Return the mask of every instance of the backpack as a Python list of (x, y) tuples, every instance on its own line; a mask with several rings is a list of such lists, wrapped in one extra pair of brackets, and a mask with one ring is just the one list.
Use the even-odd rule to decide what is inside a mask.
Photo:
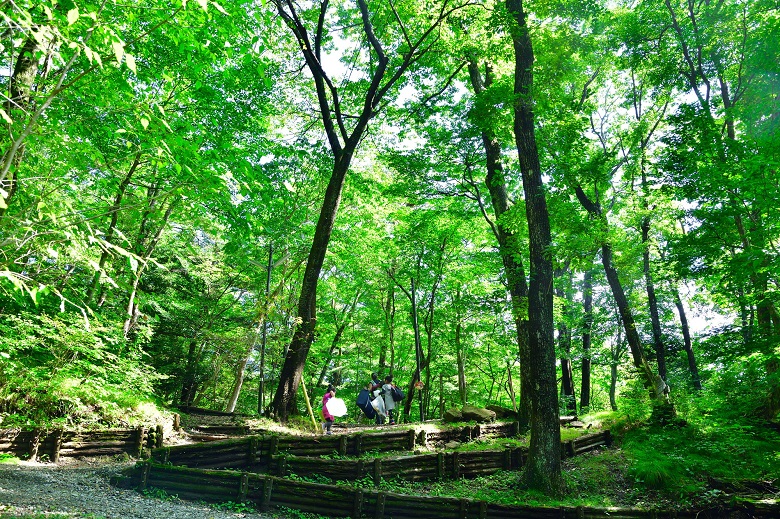
[(404, 392), (399, 388), (395, 386), (392, 386), (391, 395), (393, 401), (395, 402), (399, 402), (404, 400), (405, 396)]

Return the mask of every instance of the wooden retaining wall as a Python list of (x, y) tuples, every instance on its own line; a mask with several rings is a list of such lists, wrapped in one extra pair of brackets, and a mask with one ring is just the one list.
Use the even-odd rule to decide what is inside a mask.
[(267, 510), (271, 507), (284, 507), (321, 515), (358, 518), (365, 517), (379, 519), (390, 517), (394, 519), (556, 519), (564, 518), (591, 519), (663, 519), (667, 518), (690, 519), (711, 519), (729, 516), (733, 512), (749, 513), (749, 517), (763, 518), (778, 517), (780, 505), (764, 505), (760, 508), (737, 508), (664, 512), (617, 508), (601, 509), (582, 507), (537, 508), (522, 506), (500, 505), (477, 500), (461, 498), (412, 496), (361, 488), (310, 483), (245, 472), (207, 470), (168, 466), (148, 461), (133, 471), (129, 483), (142, 490), (151, 487), (164, 490), (181, 498), (218, 502), (234, 501), (252, 503), (262, 510)]
[(359, 456), (364, 454), (397, 451), (407, 451), (452, 439), (464, 441), (487, 436), (509, 437), (517, 435), (518, 428), (516, 423), (506, 423), (460, 427), (445, 431), (431, 431), (409, 429), (325, 436), (307, 437), (287, 435), (265, 434), (205, 443), (169, 447), (152, 450), (152, 458), (158, 461), (179, 465), (202, 468), (248, 468), (259, 469), (267, 466), (272, 456), (283, 454), (302, 456), (344, 455)]
[(158, 425), (154, 428), (139, 427), (134, 429), (115, 429), (92, 431), (69, 431), (61, 429), (0, 430), (0, 452), (12, 454), (17, 457), (24, 459), (58, 462), (61, 457), (84, 457), (125, 454), (140, 458), (145, 447), (161, 447), (163, 443), (163, 427)]
[[(285, 455), (273, 456), (265, 468), (252, 470), (267, 473), (281, 477), (292, 475), (303, 477), (323, 476), (335, 481), (353, 481), (369, 478), (378, 486), (381, 479), (399, 478), (411, 481), (470, 478), (492, 474), (502, 470), (517, 470), (523, 467), (529, 450), (525, 447), (513, 447), (500, 450), (490, 450), (459, 452), (440, 452), (420, 455), (378, 458), (371, 460), (324, 460), (316, 458)], [(609, 431), (587, 435), (574, 440), (562, 443), (562, 457), (569, 457), (587, 452), (611, 444), (611, 437)]]

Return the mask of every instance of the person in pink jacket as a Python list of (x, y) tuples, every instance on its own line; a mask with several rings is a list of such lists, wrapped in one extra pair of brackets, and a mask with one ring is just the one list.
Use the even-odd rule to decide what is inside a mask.
[(334, 417), (328, 410), (326, 405), (329, 400), (334, 397), (336, 392), (334, 387), (331, 383), (328, 387), (326, 392), (323, 397), (322, 402), (322, 413), (324, 420), (322, 423), (323, 431), (328, 435), (332, 435), (331, 427), (334, 421)]

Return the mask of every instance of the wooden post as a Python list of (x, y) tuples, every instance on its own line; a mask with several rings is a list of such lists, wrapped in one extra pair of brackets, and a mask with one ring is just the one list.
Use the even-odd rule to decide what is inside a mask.
[(347, 453), (348, 440), (347, 436), (343, 435), (339, 438), (339, 454), (343, 456), (345, 456)]
[(268, 457), (269, 464), (273, 458), (278, 452), (279, 446), (279, 437), (275, 435), (271, 437), (270, 442)]
[(248, 442), (247, 463), (248, 465), (252, 465), (257, 461), (258, 439), (255, 437), (251, 437)]
[(53, 463), (58, 463), (60, 458), (60, 452), (62, 444), (63, 433), (64, 433), (63, 429), (57, 429), (54, 433), (52, 452), (51, 458)]
[(603, 432), (605, 439), (605, 444), (606, 446), (610, 446), (612, 445), (612, 441), (611, 430), (607, 430)]
[(468, 519), (468, 500), (463, 498), (462, 497), (459, 501), (460, 509), (459, 518), (462, 519)]
[(471, 434), (470, 436), (472, 440), (480, 438), (482, 433), (481, 430), (481, 426), (478, 424), (471, 429)]
[(361, 479), (366, 476), (367, 476), (365, 465), (365, 460), (361, 459), (357, 462), (356, 478)]
[(136, 457), (141, 458), (143, 457), (144, 448), (145, 432), (146, 432), (144, 426), (139, 426), (136, 430), (136, 435), (137, 433), (136, 440), (135, 449)]
[(280, 477), (284, 477), (286, 475), (287, 469), (287, 461), (286, 456), (282, 456), (278, 458), (278, 474), (276, 474)]
[(376, 458), (374, 461), (374, 466), (373, 475), (374, 485), (378, 487), (380, 485), (382, 472), (381, 469), (381, 458)]
[(514, 437), (519, 435), (520, 430), (520, 426), (519, 422), (515, 421), (516, 422), (512, 422), (510, 432), (510, 437)]
[(156, 427), (155, 446), (157, 448), (161, 448), (163, 447), (164, 437), (164, 430), (162, 425), (158, 424)]
[(571, 441), (565, 442), (563, 453), (563, 457), (573, 457), (574, 455), (575, 450), (574, 445), (574, 440), (569, 440)]
[(376, 506), (374, 515), (374, 519), (384, 519), (385, 496), (385, 492), (378, 492), (376, 499)]
[(362, 516), (363, 500), (363, 491), (359, 488), (355, 490), (353, 507), (353, 511), (352, 518), (359, 518)]
[(300, 380), (301, 386), (303, 393), (306, 406), (314, 428), (315, 433), (321, 430), (315, 418), (311, 404), (306, 387), (303, 375), (302, 375)]
[(30, 440), (29, 449), (29, 457), (30, 461), (35, 461), (38, 456), (40, 441), (41, 429), (36, 428), (32, 431), (32, 435)]
[(269, 510), (271, 503), (271, 499), (273, 487), (273, 479), (267, 476), (263, 478), (263, 483), (262, 500), (260, 505), (262, 510)]
[(363, 433), (359, 433), (354, 436), (355, 440), (355, 454), (359, 457), (362, 453), (363, 437)]
[(427, 433), (423, 428), (417, 435), (417, 445), (421, 447), (421, 448), (425, 448), (427, 445)]
[(480, 501), (479, 506), (479, 519), (485, 519), (487, 516), (487, 502), (483, 501)]
[(453, 479), (459, 479), (460, 477), (460, 453), (459, 451), (455, 451), (452, 453), (453, 457)]
[(408, 434), (409, 446), (409, 451), (413, 451), (415, 447), (416, 436), (416, 432), (414, 429), (410, 429)]
[(444, 454), (443, 452), (439, 452), (438, 454), (437, 452), (437, 478), (439, 479), (443, 479), (445, 475), (444, 472)]
[(238, 497), (238, 503), (242, 503), (246, 501), (248, 490), (248, 483), (249, 477), (247, 473), (242, 473), (240, 483)]
[(180, 416), (178, 413), (174, 413), (173, 418), (173, 430), (177, 432), (181, 430), (181, 427)]
[(512, 452), (511, 448), (508, 448), (503, 451), (502, 462), (502, 470), (510, 470), (512, 463)]
[(147, 488), (147, 482), (151, 467), (151, 462), (148, 461), (144, 463), (141, 482), (138, 489), (143, 490)]

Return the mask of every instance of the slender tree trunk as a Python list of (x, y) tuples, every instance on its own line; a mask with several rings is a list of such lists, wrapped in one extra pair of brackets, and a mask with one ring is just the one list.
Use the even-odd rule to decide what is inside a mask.
[[(461, 340), (462, 326), (461, 317), (459, 311), (456, 316), (455, 333), (455, 342), (457, 359), (458, 381), (458, 386), (461, 406), (465, 406), (467, 401), (465, 369), (465, 351)], [(458, 302), (460, 302), (460, 291), (458, 291), (457, 296)]]
[[(660, 376), (655, 375), (645, 356), (644, 349), (640, 339), (629, 303), (612, 260), (612, 245), (605, 240), (601, 245), (602, 264), (611, 290), (618, 309), (632, 356), (634, 365), (638, 371), (645, 386), (654, 402), (667, 403), (668, 387)], [(602, 212), (600, 204), (589, 199), (580, 185), (575, 185), (575, 192), (578, 199), (589, 214), (595, 219), (606, 225), (606, 220)]]
[[(106, 231), (105, 240), (108, 244), (112, 244), (113, 237), (115, 233), (122, 201), (128, 186), (134, 174), (141, 162), (141, 151), (136, 153), (134, 160), (125, 176), (120, 183), (113, 203), (109, 210), (111, 217), (108, 230)], [(97, 288), (106, 263), (110, 255), (108, 248), (104, 246), (98, 265), (98, 269), (95, 273), (91, 284), (86, 294), (84, 304), (89, 306)]]
[(584, 275), (583, 288), (583, 311), (584, 309), (582, 340), (583, 355), (582, 360), (582, 372), (580, 396), (580, 408), (582, 413), (590, 407), (591, 377), (591, 332), (593, 320), (593, 299), (592, 272), (589, 267)]
[(534, 53), (522, 0), (507, 0), (506, 5), (515, 23), (511, 30), (515, 54), (515, 81), (514, 130), (525, 196), (530, 246), (530, 281), (528, 295), (529, 376), (532, 381), (531, 395), (531, 437), (528, 457), (522, 476), (524, 485), (549, 493), (558, 493), (562, 488), (559, 415), (558, 411), (553, 324), (553, 270), (549, 251), (551, 243), (550, 224), (534, 129), (533, 102), (534, 97), (533, 84)]
[(698, 371), (696, 360), (692, 347), (692, 342), (687, 318), (683, 304), (679, 294), (679, 290), (674, 289), (675, 303), (680, 318), (683, 338), (684, 340), (684, 346), (686, 353), (693, 384), (695, 389), (701, 390), (702, 386)]
[(265, 290), (266, 304), (265, 317), (262, 324), (261, 348), (259, 372), (258, 397), (257, 411), (259, 416), (265, 415), (265, 374), (266, 354), (268, 326), (269, 304), (270, 287), (273, 264), (273, 246), (269, 245), (266, 282)]
[[(518, 419), (522, 427), (527, 427), (530, 422), (530, 401), (529, 396), (531, 391), (530, 360), (528, 348), (528, 287), (522, 259), (522, 249), (519, 237), (502, 224), (501, 216), (509, 210), (509, 200), (501, 157), (501, 146), (493, 131), (483, 131), (481, 135), (486, 156), (486, 182), (495, 216), (495, 224), (486, 217), (499, 244), (499, 251), (507, 280), (507, 287), (512, 303), (512, 312), (515, 326), (521, 372), (520, 383), (521, 387)], [(479, 64), (472, 58), (468, 65), (471, 83), (475, 94), (479, 95), (492, 84), (493, 76), (491, 67), (486, 65), (484, 82), (479, 70)]]
[[(33, 99), (31, 94), (39, 71), (39, 62), (36, 54), (41, 47), (37, 39), (30, 36), (25, 42), (20, 51), (10, 78), (9, 89), (9, 96), (3, 105), (5, 113), (16, 122), (22, 120), (33, 107)], [(23, 140), (16, 148), (14, 145), (16, 130), (21, 131), (22, 124), (17, 123), (12, 125), (7, 144), (3, 142), (2, 166), (0, 177), (0, 218), (4, 215), (11, 200), (18, 191), (18, 169), (22, 161), (25, 145)]]
[(250, 330), (248, 340), (249, 345), (246, 354), (242, 356), (242, 358), (237, 367), (236, 371), (235, 382), (227, 401), (225, 410), (229, 413), (234, 412), (240, 395), (244, 380), (246, 366), (256, 346), (256, 341), (257, 335), (254, 330)]
[(616, 398), (616, 389), (618, 369), (617, 368), (618, 366), (614, 361), (610, 363), (610, 378), (609, 397), (611, 409), (613, 411), (617, 411), (618, 409)]
[(666, 357), (661, 328), (657, 301), (654, 284), (651, 271), (649, 239), (650, 221), (650, 217), (644, 217), (641, 226), (643, 249), (643, 268), (650, 312), (654, 347), (655, 351), (658, 369), (658, 374), (665, 382), (667, 379)]
[(571, 330), (567, 323), (573, 302), (571, 288), (571, 272), (567, 265), (565, 269), (556, 273), (556, 276), (564, 278), (563, 282), (566, 286), (562, 289), (556, 289), (556, 295), (564, 301), (561, 318), (558, 323), (558, 349), (561, 355), (560, 359), (561, 371), (561, 395), (564, 401), (564, 408), (568, 414), (570, 412), (576, 413), (576, 397), (574, 391), (574, 385), (571, 356)]

